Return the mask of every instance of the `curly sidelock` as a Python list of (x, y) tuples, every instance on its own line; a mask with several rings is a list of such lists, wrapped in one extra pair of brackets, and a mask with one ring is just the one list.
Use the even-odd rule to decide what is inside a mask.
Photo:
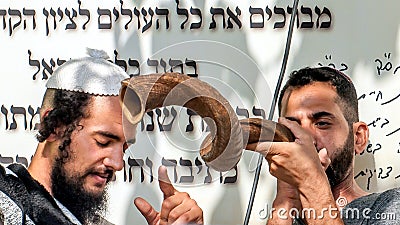
[(218, 171), (227, 171), (231, 169), (239, 162), (243, 150), (247, 144), (263, 141), (293, 141), (294, 137), (290, 130), (282, 125), (269, 120), (265, 120), (256, 118), (252, 118), (239, 121), (234, 111), (227, 100), (214, 88), (201, 80), (177, 73), (165, 73), (163, 74), (156, 74), (136, 76), (122, 81), (122, 87), (120, 93), (122, 103), (123, 113), (130, 123), (137, 124), (143, 117), (145, 113), (156, 108), (174, 105), (182, 106), (190, 109), (200, 115), (210, 128), (210, 133), (205, 139), (201, 145), (200, 154), (203, 160), (212, 168)]

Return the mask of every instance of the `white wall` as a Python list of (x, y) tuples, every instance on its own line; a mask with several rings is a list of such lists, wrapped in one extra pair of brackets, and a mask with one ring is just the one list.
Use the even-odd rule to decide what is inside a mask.
[[(36, 146), (34, 125), (39, 121), (38, 115), (34, 115), (40, 104), (46, 80), (43, 75), (51, 76), (44, 66), (53, 64), (52, 69), (57, 68), (57, 59), (66, 59), (84, 56), (86, 47), (105, 49), (115, 62), (115, 49), (118, 54), (117, 59), (128, 63), (128, 73), (136, 73), (135, 66), (129, 66), (129, 59), (138, 61), (141, 74), (156, 72), (154, 67), (148, 66), (148, 59), (158, 60), (158, 71), (163, 72), (162, 60), (170, 70), (169, 59), (192, 60), (196, 61), (198, 77), (216, 87), (230, 102), (233, 108), (246, 109), (251, 117), (259, 115), (252, 108), (263, 109), (268, 117), (272, 96), (281, 65), (290, 16), (287, 12), (293, 1), (288, 0), (276, 1), (180, 1), (179, 8), (188, 10), (189, 18), (182, 30), (180, 26), (186, 17), (178, 14), (174, 0), (152, 1), (123, 1), (123, 8), (139, 12), (140, 28), (135, 14), (125, 30), (129, 17), (122, 14), (120, 0), (106, 1), (82, 0), (81, 8), (90, 11), (90, 20), (79, 11), (78, 1), (32, 1), (0, 1), (0, 63), (3, 80), (0, 84), (0, 137), (2, 144), (0, 148), (0, 159), (3, 164), (13, 161), (29, 162)], [(371, 146), (356, 162), (357, 182), (367, 191), (380, 191), (400, 185), (400, 169), (397, 162), (400, 156), (400, 124), (396, 115), (400, 91), (398, 87), (400, 72), (396, 70), (399, 65), (399, 20), (397, 12), (400, 2), (394, 0), (380, 1), (369, 0), (337, 1), (320, 1), (304, 0), (299, 3), (299, 26), (294, 31), (287, 72), (306, 66), (329, 65), (344, 70), (353, 80), (358, 90), (361, 119), (370, 124), (371, 134), (370, 140)], [(132, 203), (135, 196), (143, 196), (159, 208), (162, 196), (158, 188), (156, 172), (163, 158), (177, 160), (176, 188), (190, 193), (203, 209), (207, 224), (242, 224), (252, 184), (256, 159), (252, 153), (245, 152), (237, 170), (230, 171), (221, 178), (219, 173), (210, 169), (211, 183), (205, 184), (208, 169), (200, 159), (201, 166), (196, 167), (197, 151), (203, 137), (200, 118), (193, 116), (194, 131), (186, 131), (188, 116), (185, 108), (173, 107), (180, 115), (173, 121), (171, 131), (160, 131), (157, 122), (157, 116), (154, 112), (154, 131), (142, 130), (139, 124), (137, 142), (126, 155), (126, 168), (118, 174), (117, 180), (110, 189), (111, 197), (109, 219), (116, 224), (141, 224), (145, 223)], [(250, 224), (265, 224), (265, 209), (273, 201), (275, 182), (264, 163)], [(216, 28), (209, 28), (212, 21), (211, 8), (223, 8), (227, 28), (223, 28), (221, 15), (215, 15)], [(132, 180), (124, 176), (124, 172), (129, 176), (129, 161), (132, 157), (143, 163), (143, 182), (139, 167), (132, 168)], [(251, 28), (251, 17), (255, 23), (261, 24), (263, 18), (259, 15), (250, 16), (250, 8), (261, 8), (264, 14), (264, 28)], [(100, 29), (98, 23), (109, 24), (110, 20), (106, 15), (99, 18), (98, 8), (110, 10), (112, 20), (110, 29)], [(228, 28), (228, 8), (236, 16), (240, 8), (241, 29), (232, 19), (233, 28)], [(202, 23), (199, 29), (190, 29), (190, 25), (200, 21), (199, 16), (190, 12), (190, 7), (199, 9), (202, 14)], [(75, 13), (76, 29), (66, 29), (70, 21), (66, 12)], [(169, 27), (167, 30), (165, 17), (156, 15), (156, 8), (168, 10)], [(143, 11), (147, 12), (146, 21), (150, 21), (149, 6), (154, 12), (152, 24), (146, 31)], [(192, 172), (193, 181), (186, 183), (180, 182), (181, 176), (189, 176)], [(186, 64), (183, 68), (185, 73), (196, 73), (192, 66)], [(323, 14), (318, 21), (318, 8), (322, 13), (325, 7), (332, 16)], [(171, 107), (167, 107), (170, 116), (165, 118), (164, 125), (172, 121)], [(35, 29), (32, 17), (24, 9), (35, 10)], [(55, 11), (57, 27), (54, 27), (51, 8)], [(279, 14), (273, 7), (284, 9), (285, 16)], [(284, 28), (273, 28), (285, 19)], [(169, 176), (174, 180), (174, 168), (169, 169)], [(47, 34), (45, 12), (49, 13)], [(150, 118), (145, 116), (145, 126), (151, 122)], [(189, 161), (194, 165), (190, 169), (185, 166)], [(233, 183), (223, 184), (230, 176)], [(271, 12), (271, 19), (267, 13), (267, 5)], [(120, 14), (117, 22), (114, 10)], [(163, 112), (159, 121), (166, 117)], [(300, 27), (311, 24), (311, 28)], [(151, 171), (155, 178), (151, 182)], [(155, 27), (159, 19), (159, 29)], [(329, 28), (320, 28), (324, 24)], [(239, 118), (245, 118), (240, 112)], [(32, 64), (39, 63), (39, 68)], [(306, 13), (309, 8), (311, 16)]]

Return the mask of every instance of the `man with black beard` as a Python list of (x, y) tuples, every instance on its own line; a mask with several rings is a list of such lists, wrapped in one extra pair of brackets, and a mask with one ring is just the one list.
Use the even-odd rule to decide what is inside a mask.
[[(60, 202), (81, 221), (93, 221), (93, 224), (99, 224), (101, 219), (100, 215), (106, 210), (107, 196), (107, 186), (101, 193), (97, 194), (91, 194), (90, 192), (86, 192), (83, 188), (84, 181), (83, 177), (75, 176), (70, 176), (63, 166), (64, 164), (62, 159), (56, 159), (53, 167), (51, 175), (53, 195)], [(112, 170), (109, 173), (109, 178), (107, 181), (108, 183), (111, 179), (112, 175)]]
[[(265, 156), (269, 164), (270, 173), (277, 178), (277, 193), (272, 206), (273, 210), (269, 218), (268, 224), (344, 224), (400, 224), (394, 220), (378, 220), (374, 216), (380, 213), (399, 213), (398, 209), (400, 205), (399, 189), (393, 189), (380, 194), (373, 194), (369, 195), (358, 186), (354, 179), (354, 156), (361, 153), (368, 143), (369, 131), (366, 123), (359, 121), (358, 110), (358, 101), (355, 88), (349, 77), (334, 69), (327, 67), (319, 68), (305, 68), (292, 72), (281, 92), (278, 102), (279, 114), (279, 122), (289, 128), (297, 139), (293, 142), (280, 142), (251, 144), (246, 147), (257, 151)], [(368, 211), (368, 215), (362, 214)]]
[[(89, 50), (90, 57), (70, 60), (55, 70), (47, 82), (40, 113), (41, 123), (37, 138), (39, 143), (28, 169), (20, 164), (12, 164), (5, 168), (0, 165), (0, 221), (9, 224), (111, 224), (103, 218), (107, 204), (107, 185), (113, 179), (115, 172), (124, 168), (123, 152), (133, 140), (126, 140), (123, 130), (122, 121), (122, 109), (120, 103), (119, 92), (122, 80), (129, 77), (120, 67), (107, 61), (107, 56), (105, 52), (97, 50)], [(203, 213), (194, 200), (190, 198), (188, 194), (177, 191), (168, 181), (165, 167), (159, 169), (159, 184), (164, 196), (161, 212), (155, 211), (149, 203), (140, 198), (135, 199), (135, 204), (149, 224), (185, 224), (190, 223), (203, 224)]]

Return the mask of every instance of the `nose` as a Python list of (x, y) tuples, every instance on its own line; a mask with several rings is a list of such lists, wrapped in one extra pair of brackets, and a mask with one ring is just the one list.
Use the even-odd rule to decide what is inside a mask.
[(306, 121), (301, 121), (300, 124), (301, 127), (309, 132), (312, 132), (313, 129), (311, 128), (313, 128), (311, 123)]
[(123, 147), (114, 149), (108, 153), (106, 157), (104, 158), (103, 163), (107, 168), (111, 168), (115, 171), (117, 171), (122, 170), (124, 165), (123, 158), (123, 150), (122, 148)]
[(314, 145), (316, 145), (317, 139), (318, 138), (316, 132), (315, 127), (311, 121), (301, 121), (300, 124), (301, 127), (309, 133), (312, 138)]

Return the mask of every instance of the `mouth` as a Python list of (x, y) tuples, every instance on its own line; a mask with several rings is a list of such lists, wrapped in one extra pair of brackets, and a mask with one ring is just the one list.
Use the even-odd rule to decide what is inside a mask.
[(93, 178), (95, 180), (96, 186), (98, 185), (103, 186), (108, 183), (108, 182), (112, 180), (114, 174), (111, 170), (107, 170), (103, 172), (101, 171), (93, 172), (89, 173), (89, 176)]

